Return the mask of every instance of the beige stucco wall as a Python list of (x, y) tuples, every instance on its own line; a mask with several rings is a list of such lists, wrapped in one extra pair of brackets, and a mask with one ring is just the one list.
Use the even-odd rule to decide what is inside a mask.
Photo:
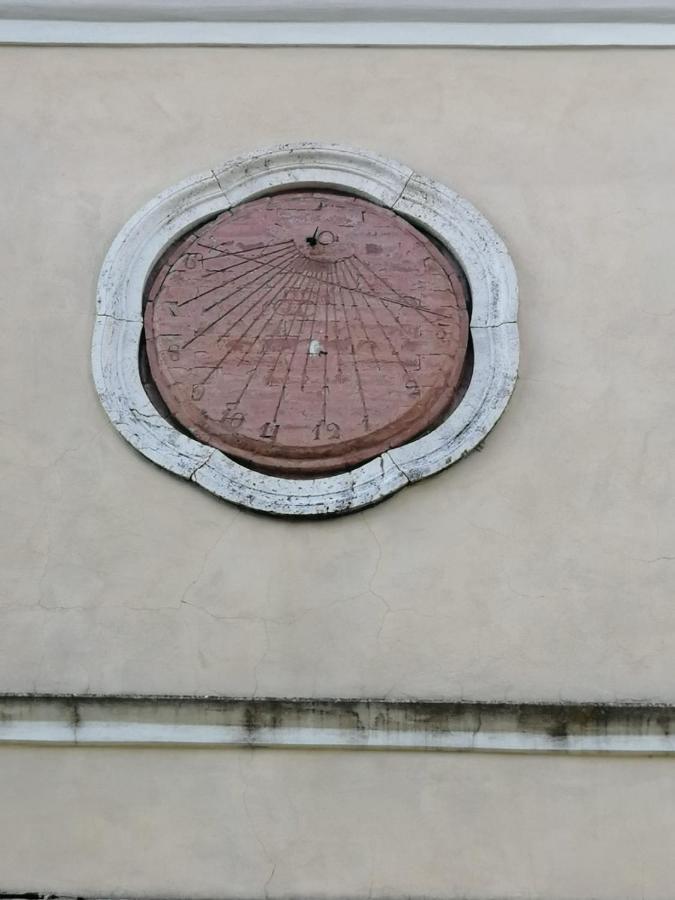
[[(675, 397), (673, 275), (675, 51), (494, 51), (1, 48), (0, 53), (0, 181), (2, 320), (0, 326), (0, 690), (527, 699), (658, 699), (673, 702), (675, 523), (673, 496)], [(397, 158), (453, 186), (486, 213), (509, 244), (521, 283), (522, 376), (509, 409), (480, 454), (366, 512), (331, 521), (287, 522), (241, 512), (152, 466), (121, 440), (99, 406), (88, 369), (95, 283), (107, 246), (128, 216), (163, 187), (255, 146), (306, 138), (354, 143)], [(0, 891), (35, 890), (97, 896), (314, 897), (666, 898), (673, 895), (673, 778), (671, 760), (453, 754), (4, 747), (0, 757)]]
[[(675, 648), (673, 454), (675, 427), (673, 276), (675, 51), (1, 48), (0, 55), (0, 157), (2, 312), (0, 335), (0, 471), (2, 487), (0, 681), (3, 690), (511, 698), (675, 699), (672, 663)], [(511, 404), (481, 453), (365, 512), (332, 521), (288, 522), (241, 512), (149, 464), (120, 439), (101, 409), (90, 379), (89, 352), (97, 274), (107, 247), (127, 217), (164, 186), (258, 145), (305, 138), (343, 141), (391, 155), (453, 186), (486, 213), (509, 244), (521, 283), (522, 376)]]
[(670, 759), (639, 760), (446, 754), (273, 751), (32, 750), (17, 748), (0, 754), (0, 803), (11, 815), (0, 815), (0, 870), (3, 890), (40, 890), (82, 897), (227, 898), (439, 898), (513, 900), (626, 900), (630, 898), (672, 900), (675, 865), (672, 844), (675, 786)]

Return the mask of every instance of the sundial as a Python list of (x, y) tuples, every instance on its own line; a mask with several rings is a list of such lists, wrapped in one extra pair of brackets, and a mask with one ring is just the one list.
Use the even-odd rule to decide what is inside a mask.
[(355, 147), (299, 141), (249, 152), (169, 186), (131, 217), (112, 242), (98, 280), (91, 366), (99, 398), (112, 424), (131, 445), (153, 463), (220, 498), (246, 508), (282, 516), (327, 516), (363, 509), (462, 460), (485, 439), (505, 409), (516, 382), (518, 359), (518, 282), (507, 248), (484, 216), (456, 191), (400, 162)]
[(458, 263), (432, 239), (390, 209), (351, 194), (306, 189), (284, 191), (245, 202), (182, 235), (163, 255), (148, 281), (144, 317), (145, 343), (153, 381), (171, 416), (191, 437), (259, 470), (287, 477), (321, 476), (354, 467), (433, 428), (453, 405), (461, 388), (469, 331), (468, 294)]

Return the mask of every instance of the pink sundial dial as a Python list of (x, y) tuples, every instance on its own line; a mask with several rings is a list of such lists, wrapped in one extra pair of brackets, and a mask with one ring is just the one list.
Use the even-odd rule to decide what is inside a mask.
[(242, 204), (186, 234), (164, 254), (148, 284), (144, 321), (146, 345), (152, 378), (171, 415), (197, 439), (243, 461), (280, 475), (323, 475), (359, 464), (432, 428), (456, 399), (468, 343), (467, 292), (457, 264), (411, 224), (391, 211), (354, 196), (332, 192), (296, 191), (275, 194)]

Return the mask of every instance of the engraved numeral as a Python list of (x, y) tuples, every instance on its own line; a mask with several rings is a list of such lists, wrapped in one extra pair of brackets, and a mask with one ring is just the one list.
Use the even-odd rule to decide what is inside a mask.
[(198, 401), (203, 397), (205, 390), (204, 386), (201, 384), (196, 384), (192, 386), (191, 397), (192, 399)]
[(271, 422), (265, 422), (260, 432), (260, 437), (270, 440), (275, 441), (279, 428), (279, 424)]
[(314, 440), (320, 440), (322, 437), (322, 433), (325, 428), (326, 437), (335, 440), (340, 438), (340, 426), (336, 423), (326, 423), (321, 421), (314, 427)]
[(414, 379), (410, 379), (405, 382), (405, 388), (412, 396), (416, 397), (420, 396), (420, 389), (418, 383)]
[(245, 420), (245, 416), (240, 412), (236, 410), (237, 403), (227, 403), (225, 412), (221, 418), (221, 422), (225, 429), (231, 431), (237, 431), (241, 426)]
[(173, 361), (178, 361), (180, 357), (180, 346), (177, 344), (173, 344), (168, 347), (168, 352), (169, 358)]
[(188, 253), (185, 260), (185, 267), (188, 269), (195, 269), (199, 263), (200, 266), (203, 262), (203, 257), (201, 253)]

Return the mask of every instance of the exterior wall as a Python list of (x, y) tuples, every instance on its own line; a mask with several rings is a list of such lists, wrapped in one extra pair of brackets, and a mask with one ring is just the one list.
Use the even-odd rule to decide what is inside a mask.
[(256, 751), (49, 750), (5, 748), (0, 759), (0, 800), (13, 813), (0, 819), (0, 864), (4, 890), (57, 890), (70, 896), (245, 898), (536, 898), (613, 900), (636, 897), (670, 900), (675, 869), (672, 846), (675, 787), (671, 759), (638, 760), (449, 754)]
[[(675, 702), (672, 661), (675, 649), (673, 463), (675, 407), (672, 223), (675, 204), (675, 131), (670, 110), (675, 84), (675, 50), (531, 51), (361, 49), (45, 48), (1, 48), (0, 192), (6, 237), (0, 248), (3, 294), (0, 339), (0, 471), (2, 475), (0, 685), (7, 691), (382, 697)], [(134, 211), (168, 184), (257, 146), (306, 138), (355, 144), (399, 159), (453, 187), (483, 210), (508, 243), (521, 288), (521, 377), (509, 408), (479, 454), (361, 514), (313, 523), (277, 520), (238, 510), (151, 465), (124, 443), (107, 420), (91, 383), (89, 356), (97, 273), (113, 236)], [(664, 897), (672, 893), (670, 761), (280, 751), (6, 749), (0, 750), (0, 806), (11, 810), (0, 838), (0, 888), (104, 895), (281, 896)]]
[[(287, 49), (3, 49), (0, 55), (3, 88), (2, 193), (9, 234), (0, 251), (6, 291), (2, 333), (3, 627), (0, 633), (0, 674), (6, 690), (463, 697), (503, 699), (675, 699), (670, 670), (675, 641), (675, 608), (671, 602), (675, 537), (672, 495), (675, 415), (669, 233), (675, 195), (671, 175), (675, 133), (667, 113), (675, 82), (672, 51), (519, 51)], [(453, 186), (487, 213), (512, 251), (521, 283), (522, 375), (510, 407), (480, 454), (362, 514), (321, 523), (277, 521), (238, 511), (152, 466), (123, 444), (106, 419), (90, 382), (89, 349), (96, 278), (105, 250), (126, 218), (163, 187), (252, 146), (305, 137), (350, 142), (390, 154)]]

